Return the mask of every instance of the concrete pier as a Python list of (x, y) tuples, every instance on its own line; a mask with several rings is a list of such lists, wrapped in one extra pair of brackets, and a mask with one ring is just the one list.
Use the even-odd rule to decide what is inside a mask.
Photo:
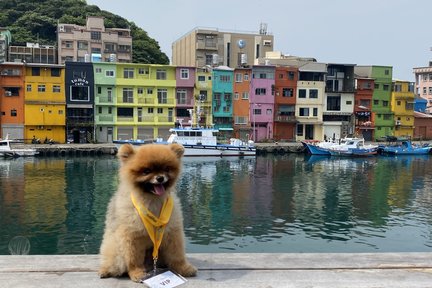
[[(247, 254), (225, 253), (203, 254), (189, 254), (188, 259), (199, 268), (198, 277), (188, 278), (188, 282), (180, 287), (245, 288), (277, 288), (281, 287), (294, 288), (375, 288), (379, 287), (406, 288), (432, 288), (432, 252), (430, 253), (362, 253), (348, 254), (344, 253), (328, 254), (293, 253), (281, 254)], [(86, 287), (117, 287), (144, 287), (143, 284), (132, 283), (127, 277), (117, 278), (99, 279), (97, 272), (99, 260), (99, 255), (36, 255), (34, 256), (0, 256), (0, 286), (10, 288), (14, 287), (19, 288), (63, 287), (67, 288)]]

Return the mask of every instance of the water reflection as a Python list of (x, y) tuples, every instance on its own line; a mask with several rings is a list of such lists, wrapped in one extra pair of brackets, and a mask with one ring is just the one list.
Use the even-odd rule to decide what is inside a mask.
[[(177, 188), (183, 205), (188, 252), (366, 252), (431, 251), (432, 247), (432, 161), (430, 156), (418, 157), (374, 157), (353, 159), (349, 158), (315, 157), (293, 154), (252, 158), (184, 158), (183, 173)], [(10, 241), (15, 237), (23, 237), (30, 242), (30, 254), (69, 254), (98, 253), (104, 226), (104, 220), (107, 204), (117, 185), (117, 175), (118, 163), (115, 157), (39, 158), (0, 160), (0, 254), (8, 254)]]

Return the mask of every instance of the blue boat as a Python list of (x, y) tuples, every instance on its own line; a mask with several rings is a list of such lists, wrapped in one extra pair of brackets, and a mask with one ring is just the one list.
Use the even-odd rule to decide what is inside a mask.
[(349, 137), (341, 139), (339, 142), (328, 142), (306, 141), (302, 141), (302, 144), (305, 148), (307, 153), (313, 155), (321, 155), (344, 156), (352, 156), (356, 157), (361, 156), (367, 156), (376, 155), (378, 150), (378, 145), (366, 145), (363, 138), (347, 138)]
[(380, 145), (377, 151), (381, 154), (388, 155), (426, 155), (431, 153), (432, 147), (427, 144), (423, 145), (418, 145), (414, 144), (408, 139), (399, 139), (395, 137), (390, 138), (394, 143), (386, 145)]

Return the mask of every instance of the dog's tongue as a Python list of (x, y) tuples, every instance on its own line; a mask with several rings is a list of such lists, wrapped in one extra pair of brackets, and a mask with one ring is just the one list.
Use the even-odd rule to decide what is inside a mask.
[(156, 195), (160, 196), (164, 194), (165, 193), (165, 189), (163, 185), (161, 184), (157, 184), (159, 185), (154, 185), (154, 191)]

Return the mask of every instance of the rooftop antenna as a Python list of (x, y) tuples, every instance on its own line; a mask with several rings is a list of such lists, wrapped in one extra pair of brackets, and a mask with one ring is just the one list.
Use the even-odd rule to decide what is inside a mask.
[(267, 23), (261, 23), (260, 26), (259, 34), (262, 35), (267, 35)]

